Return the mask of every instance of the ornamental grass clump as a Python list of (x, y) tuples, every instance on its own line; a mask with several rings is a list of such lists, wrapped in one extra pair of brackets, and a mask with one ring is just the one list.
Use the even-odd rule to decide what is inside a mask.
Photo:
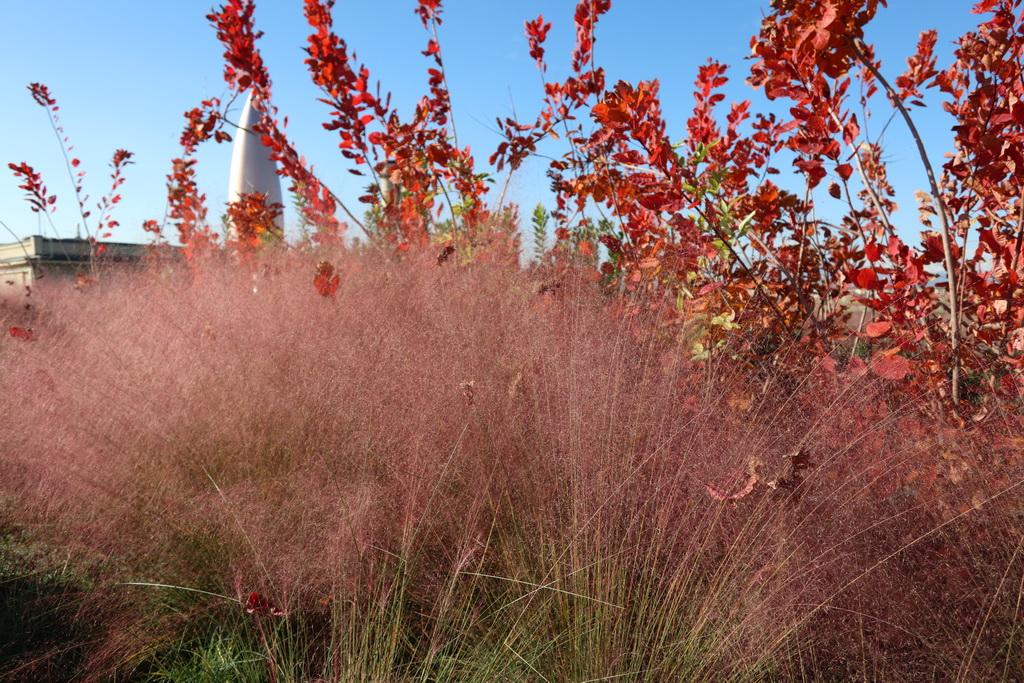
[[(104, 279), (82, 290), (53, 284), (4, 305), (4, 328), (33, 329), (33, 341), (9, 334), (0, 346), (0, 486), (12, 548), (30, 543), (55, 549), (83, 586), (68, 609), (89, 612), (93, 629), (67, 674), (102, 680), (116, 675), (233, 680), (590, 680), (617, 676), (646, 681), (871, 678), (917, 680), (957, 671), (963, 681), (1021, 676), (1019, 484), (1010, 423), (992, 420), (968, 435), (929, 421), (880, 377), (846, 371), (846, 359), (803, 375), (735, 363), (726, 348), (703, 361), (602, 294), (588, 274), (557, 266), (527, 271), (505, 264), (438, 260), (436, 250), (411, 250), (400, 259), (351, 248), (332, 252), (268, 251), (241, 265), (215, 263), (168, 277), (165, 270)], [(27, 656), (0, 659), (0, 671), (15, 677), (29, 669)], [(326, 260), (337, 278), (326, 294), (316, 282)]]

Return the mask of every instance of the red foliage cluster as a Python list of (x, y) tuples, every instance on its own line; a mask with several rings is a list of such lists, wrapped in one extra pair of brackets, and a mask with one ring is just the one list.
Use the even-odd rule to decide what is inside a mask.
[[(753, 112), (747, 100), (722, 111), (728, 66), (711, 60), (699, 67), (685, 139), (673, 144), (667, 136), (657, 81), (606, 85), (604, 70), (594, 63), (595, 29), (611, 0), (578, 0), (574, 15), (576, 37), (568, 79), (544, 83), (543, 105), (533, 123), (498, 119), (505, 138), (489, 160), (499, 170), (515, 171), (545, 138), (565, 140), (570, 150), (549, 164), (561, 253), (576, 252), (598, 266), (606, 284), (631, 295), (629, 308), (653, 311), (664, 324), (679, 326), (699, 361), (723, 349), (756, 368), (780, 348), (801, 348), (785, 362), (795, 369), (832, 353), (854, 330), (854, 349), (868, 348), (867, 369), (884, 378), (905, 380), (910, 391), (936, 389), (962, 411), (964, 378), (971, 378), (973, 399), (984, 389), (1003, 398), (1019, 399), (1024, 357), (1022, 278), (1024, 133), (1021, 0), (984, 0), (972, 11), (990, 16), (960, 40), (951, 65), (937, 68), (935, 31), (924, 31), (907, 67), (890, 84), (865, 37), (867, 28), (886, 0), (774, 0), (755, 38), (749, 84), (790, 105), (788, 118)], [(333, 0), (303, 0), (310, 28), (305, 63), (331, 114), (323, 128), (337, 133), (340, 153), (376, 184), (361, 200), (371, 205), (369, 232), (401, 251), (435, 240), (463, 258), (480, 257), (481, 231), (515, 216), (513, 208), (484, 206), (487, 174), (477, 173), (471, 150), (458, 145), (437, 29), (442, 24), (442, 0), (419, 0), (413, 9), (427, 30), (427, 91), (405, 121), (333, 27)], [(279, 124), (271, 98), (271, 80), (257, 46), (254, 0), (230, 0), (208, 16), (225, 48), (225, 79), (233, 90), (251, 89), (263, 117), (255, 129), (295, 191), (319, 241), (338, 240), (344, 228), (335, 215), (339, 207), (356, 220), (298, 155)], [(909, 245), (892, 221), (895, 204), (879, 139), (868, 137), (855, 110), (857, 90), (864, 118), (870, 98), (886, 95), (917, 141), (931, 191), (918, 193), (923, 230), (919, 245)], [(206, 222), (205, 198), (196, 188), (194, 149), (206, 140), (229, 141), (221, 102), (215, 98), (186, 113), (181, 155), (170, 176), (170, 215), (190, 256), (212, 244), (215, 237)], [(923, 106), (930, 87), (949, 98), (942, 104), (954, 118), (956, 154), (935, 172), (906, 107)], [(250, 246), (272, 226), (273, 208), (245, 199), (227, 211), (243, 225), (238, 243)], [(543, 76), (547, 71), (544, 44), (552, 25), (541, 16), (524, 24), (529, 53)], [(37, 212), (55, 202), (31, 167), (11, 165)], [(847, 207), (839, 219), (826, 222), (816, 212), (815, 193), (823, 190)], [(789, 191), (775, 182), (780, 158), (805, 178), (801, 192)], [(44, 86), (32, 85), (33, 98), (50, 110), (56, 130), (56, 102)], [(586, 212), (597, 204), (612, 218), (596, 227)], [(115, 154), (114, 191), (128, 154)], [(106, 211), (120, 199), (113, 190), (101, 206)], [(598, 263), (598, 244), (606, 248), (607, 260)]]
[[(112, 171), (111, 176), (112, 184), (109, 192), (101, 200), (98, 205), (100, 212), (100, 219), (97, 225), (98, 237), (104, 239), (111, 237), (113, 229), (118, 226), (119, 222), (111, 218), (111, 213), (122, 198), (117, 192), (120, 187), (125, 181), (123, 174), (124, 168), (128, 165), (133, 163), (131, 159), (133, 154), (126, 150), (120, 149), (115, 151), (111, 164)], [(101, 244), (96, 245), (96, 237), (92, 238), (97, 254), (105, 252), (105, 247)]]
[(233, 229), (229, 241), (241, 250), (253, 250), (268, 240), (280, 240), (284, 237), (278, 223), (284, 206), (279, 203), (266, 204), (266, 195), (262, 193), (243, 193), (237, 201), (228, 204), (227, 217)]
[(340, 275), (335, 274), (335, 267), (328, 261), (322, 261), (317, 264), (314, 279), (314, 285), (318, 293), (324, 297), (330, 297), (334, 296), (338, 289), (340, 281)]
[[(825, 174), (824, 160), (836, 162), (835, 170), (845, 186), (852, 169), (837, 162), (839, 138), (851, 150), (865, 188), (858, 194), (863, 206), (851, 209), (842, 222), (849, 230), (842, 248), (824, 252), (837, 271), (863, 291), (858, 300), (893, 325), (886, 335), (891, 345), (884, 356), (896, 358), (923, 384), (940, 389), (951, 381), (952, 397), (958, 402), (961, 373), (987, 377), (993, 392), (1017, 394), (1009, 369), (1019, 369), (1019, 359), (1012, 358), (1012, 333), (1024, 317), (1013, 313), (1019, 262), (1012, 254), (1020, 241), (1021, 192), (1015, 159), (1024, 161), (1019, 152), (1023, 119), (1012, 112), (1021, 93), (1021, 49), (1024, 45), (1017, 2), (978, 3), (974, 13), (994, 12), (994, 17), (961, 39), (953, 64), (943, 72), (935, 71), (935, 31), (924, 31), (906, 70), (889, 86), (863, 37), (863, 27), (876, 13), (879, 2), (861, 0), (853, 2), (775, 2), (753, 47), (758, 58), (751, 83), (764, 86), (769, 97), (787, 97), (796, 103), (792, 114), (802, 125), (787, 143), (801, 155), (811, 188)], [(843, 108), (851, 69), (857, 63), (869, 96), (877, 86), (883, 88), (915, 137), (933, 191), (921, 194), (923, 231), (920, 249), (911, 248), (898, 236), (887, 215), (895, 209), (877, 141), (857, 142), (860, 132), (855, 117)], [(939, 86), (953, 101), (943, 105), (955, 118), (957, 153), (937, 180), (905, 103), (923, 106), (921, 88)], [(968, 258), (966, 245), (972, 222), (979, 224), (979, 249)], [(945, 269), (947, 283), (941, 292), (927, 267), (934, 264)], [(938, 218), (939, 230), (930, 230), (932, 217)]]
[(168, 217), (175, 223), (185, 256), (192, 260), (212, 247), (215, 242), (215, 235), (206, 223), (207, 210), (205, 204), (205, 193), (200, 193), (196, 184), (195, 167), (197, 160), (187, 155), (172, 160), (172, 172), (168, 176)]
[[(506, 138), (491, 161), (517, 168), (555, 124), (572, 120), (575, 110), (589, 110), (595, 129), (565, 128), (570, 150), (548, 170), (558, 195), (558, 238), (579, 244), (591, 226), (582, 213), (591, 201), (610, 210), (615, 222), (599, 236), (610, 257), (600, 268), (611, 285), (644, 294), (640, 303), (693, 326), (693, 312), (703, 315), (703, 331), (693, 349), (699, 358), (731, 339), (731, 351), (755, 364), (763, 351), (800, 345), (810, 352), (794, 356), (798, 364), (831, 351), (854, 328), (874, 354), (867, 367), (883, 378), (911, 380), (905, 386), (937, 389), (962, 410), (963, 377), (984, 377), (989, 390), (1005, 397), (1018, 397), (1024, 314), (1017, 285), (1021, 275), (1022, 150), (1021, 55), (1024, 44), (1018, 1), (978, 2), (973, 11), (995, 15), (961, 40), (953, 64), (945, 71), (936, 70), (935, 31), (925, 31), (904, 72), (890, 86), (864, 37), (866, 26), (886, 3), (882, 0), (775, 0), (751, 46), (756, 59), (748, 82), (773, 99), (789, 99), (791, 120), (751, 113), (749, 101), (732, 105), (721, 128), (716, 109), (725, 97), (716, 90), (726, 83), (726, 66), (711, 61), (699, 68), (694, 112), (687, 122), (687, 138), (674, 145), (667, 139), (655, 81), (604, 87), (603, 72), (589, 65), (594, 24), (609, 3), (579, 2), (576, 14), (577, 44), (572, 57), (575, 75), (564, 83), (545, 83), (545, 106), (534, 125), (500, 120)], [(924, 231), (917, 250), (904, 242), (890, 219), (895, 207), (879, 140), (867, 138), (849, 101), (853, 82), (861, 83), (862, 105), (881, 88), (917, 139), (932, 193), (921, 193)], [(922, 90), (938, 86), (953, 100), (943, 106), (956, 118), (956, 152), (937, 181), (906, 105), (924, 106)], [(770, 160), (785, 149), (794, 155), (793, 166), (806, 177), (803, 197), (782, 189), (768, 178), (779, 173)], [(813, 192), (828, 178), (827, 194), (846, 203), (849, 212), (838, 221), (826, 223), (816, 216)], [(544, 72), (542, 43), (549, 27), (540, 18), (525, 25), (531, 54)], [(973, 257), (965, 254), (970, 228), (976, 224), (979, 247)], [(872, 318), (850, 319), (855, 306), (867, 309)], [(947, 284), (937, 282), (932, 266), (945, 270)], [(678, 314), (680, 300), (689, 300), (685, 317)], [(886, 329), (865, 327), (874, 318)]]
[[(69, 143), (59, 120), (59, 107), (48, 87), (39, 83), (33, 83), (27, 86), (35, 102), (46, 109), (53, 129), (58, 138), (67, 163), (67, 169), (73, 185), (81, 219), (91, 244), (94, 256), (102, 254), (106, 248), (97, 240), (111, 237), (113, 229), (120, 224), (110, 216), (121, 199), (118, 189), (125, 181), (123, 174), (125, 168), (132, 163), (132, 153), (120, 148), (114, 152), (111, 163), (112, 172), (111, 177), (112, 182), (110, 190), (97, 205), (100, 215), (95, 231), (90, 230), (87, 221), (92, 212), (85, 207), (89, 196), (82, 194), (85, 171), (80, 169), (81, 161), (70, 153), (75, 149)], [(34, 212), (55, 212), (57, 196), (49, 194), (40, 174), (23, 161), (21, 164), (8, 163), (15, 176), (25, 181), (19, 187), (27, 192), (26, 198)]]
[[(956, 118), (955, 135), (956, 154), (943, 167), (941, 204), (945, 206), (957, 243), (961, 290), (956, 293), (963, 304), (962, 323), (977, 346), (999, 353), (1001, 361), (1018, 371), (1024, 368), (1024, 310), (1021, 283), (1024, 273), (1021, 254), (1024, 237), (1024, 156), (1021, 149), (1024, 142), (1024, 34), (1019, 0), (978, 2), (974, 12), (992, 12), (994, 17), (960, 39), (953, 64), (935, 76), (934, 83), (952, 99), (943, 106)], [(978, 247), (968, 259), (965, 246), (972, 226), (977, 224)]]
[(19, 164), (9, 163), (8, 166), (18, 178), (25, 182), (18, 188), (25, 190), (27, 195), (26, 199), (29, 203), (33, 212), (56, 211), (56, 195), (50, 195), (39, 173), (26, 163)]
[[(225, 79), (231, 87), (243, 91), (252, 87), (255, 105), (264, 115), (254, 131), (271, 151), (271, 156), (280, 166), (280, 172), (293, 180), (290, 189), (303, 198), (302, 208), (310, 222), (317, 227), (320, 241), (333, 240), (340, 236), (342, 227), (335, 215), (337, 204), (334, 197), (311, 172), (304, 159), (297, 154), (274, 115), (276, 110), (271, 103), (271, 81), (255, 43), (262, 34), (254, 29), (255, 3), (250, 0), (232, 0), (206, 17), (217, 30), (217, 36), (225, 46)], [(230, 141), (232, 137), (223, 130), (225, 120), (219, 99), (213, 98), (185, 114), (187, 121), (181, 137), (183, 156), (173, 161), (174, 168), (169, 177), (170, 217), (175, 223), (187, 257), (193, 257), (214, 244), (215, 236), (206, 221), (205, 196), (198, 192), (195, 182), (194, 153), (198, 145), (212, 138), (218, 143)], [(261, 234), (261, 227), (275, 223), (277, 207), (261, 207), (261, 202), (250, 202), (243, 199), (227, 209), (230, 215), (237, 215), (243, 220), (241, 240), (233, 240), (236, 245), (250, 245), (252, 236)]]
[[(442, 9), (440, 0), (421, 0), (415, 12), (434, 34), (423, 53), (436, 64), (428, 70), (429, 94), (420, 100), (411, 122), (402, 122), (390, 105), (390, 95), (382, 95), (379, 84), (372, 89), (369, 69), (355, 63), (356, 56), (333, 31), (333, 0), (304, 0), (304, 14), (313, 31), (308, 38), (306, 63), (313, 81), (325, 95), (319, 100), (331, 108), (331, 120), (323, 124), (325, 129), (338, 132), (340, 153), (356, 165), (350, 172), (362, 176), (364, 164), (375, 182), (383, 179), (405, 190), (393, 201), (373, 193), (362, 198), (379, 210), (378, 225), (386, 239), (402, 251), (412, 244), (424, 244), (436, 230), (431, 217), (442, 210), (435, 198), (456, 192), (458, 204), (448, 199), (448, 207), (459, 216), (466, 239), (472, 240), (490, 216), (480, 200), (487, 190), (483, 176), (475, 173), (471, 150), (458, 148), (450, 121), (450, 104), (436, 31)], [(225, 45), (225, 79), (232, 88), (253, 90), (255, 102), (265, 114), (256, 129), (283, 174), (292, 180), (291, 190), (301, 196), (301, 206), (309, 222), (317, 228), (316, 241), (337, 240), (345, 227), (334, 217), (339, 206), (355, 221), (359, 222), (320, 181), (293, 148), (275, 117), (276, 109), (271, 102), (270, 79), (255, 43), (263, 33), (255, 30), (253, 0), (232, 0), (207, 17), (217, 30), (218, 39)], [(190, 116), (191, 128), (200, 131), (198, 142), (213, 135), (219, 142), (223, 116), (214, 101)]]

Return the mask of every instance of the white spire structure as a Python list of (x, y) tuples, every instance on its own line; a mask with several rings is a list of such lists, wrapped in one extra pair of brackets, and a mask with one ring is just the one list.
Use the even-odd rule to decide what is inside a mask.
[[(270, 158), (271, 150), (263, 144), (259, 136), (251, 132), (253, 128), (260, 120), (262, 113), (252, 102), (253, 94), (251, 89), (247, 96), (238, 124), (239, 128), (234, 136), (232, 159), (229, 175), (228, 202), (238, 202), (243, 193), (258, 193), (265, 194), (265, 204), (283, 203), (280, 181), (276, 171), (276, 163)], [(278, 229), (283, 230), (283, 215), (279, 214), (276, 219)]]

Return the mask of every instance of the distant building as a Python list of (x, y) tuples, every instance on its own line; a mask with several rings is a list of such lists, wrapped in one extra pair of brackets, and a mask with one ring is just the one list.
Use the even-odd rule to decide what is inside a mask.
[(103, 251), (91, 262), (93, 247), (89, 240), (77, 238), (71, 239), (59, 239), (33, 235), (14, 243), (0, 244), (0, 288), (7, 286), (21, 287), (34, 285), (39, 278), (74, 278), (80, 274), (88, 274), (91, 265), (106, 268), (112, 266), (138, 264), (149, 254), (149, 248), (145, 245), (126, 243), (102, 242)]

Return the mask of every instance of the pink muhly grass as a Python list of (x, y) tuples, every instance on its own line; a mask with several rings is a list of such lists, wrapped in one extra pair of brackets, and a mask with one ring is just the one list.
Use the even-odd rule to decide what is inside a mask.
[[(802, 666), (854, 676), (876, 667), (908, 677), (946, 665), (988, 674), (1006, 660), (997, 640), (1013, 616), (1021, 570), (1014, 533), (999, 517), (1023, 500), (1011, 474), (1000, 486), (981, 479), (975, 460), (994, 456), (888, 396), (884, 380), (825, 372), (795, 379), (772, 369), (733, 368), (727, 360), (694, 364), (672, 339), (624, 322), (585, 277), (555, 270), (530, 273), (492, 263), (463, 266), (412, 252), (402, 261), (351, 251), (329, 255), (340, 281), (329, 297), (312, 286), (321, 257), (275, 252), (248, 266), (218, 265), (188, 276), (153, 273), (106, 279), (82, 292), (55, 286), (34, 294), (33, 342), (12, 338), (0, 345), (0, 491), (35, 534), (109, 559), (107, 581), (170, 584), (247, 598), (258, 592), (294, 620), (306, 613), (328, 623), (311, 637), (336, 646), (316, 664), (337, 680), (371, 674), (350, 652), (368, 647), (385, 677), (397, 660), (412, 658), (443, 673), (453, 660), (475, 658), (478, 677), (529, 676), (534, 668), (571, 680), (631, 673), (653, 681), (766, 673), (799, 677)], [(921, 462), (944, 451), (952, 454), (924, 474)], [(11, 304), (4, 320), (24, 325), (24, 313)], [(376, 628), (383, 645), (357, 639)], [(908, 654), (898, 664), (885, 663), (894, 649)]]

